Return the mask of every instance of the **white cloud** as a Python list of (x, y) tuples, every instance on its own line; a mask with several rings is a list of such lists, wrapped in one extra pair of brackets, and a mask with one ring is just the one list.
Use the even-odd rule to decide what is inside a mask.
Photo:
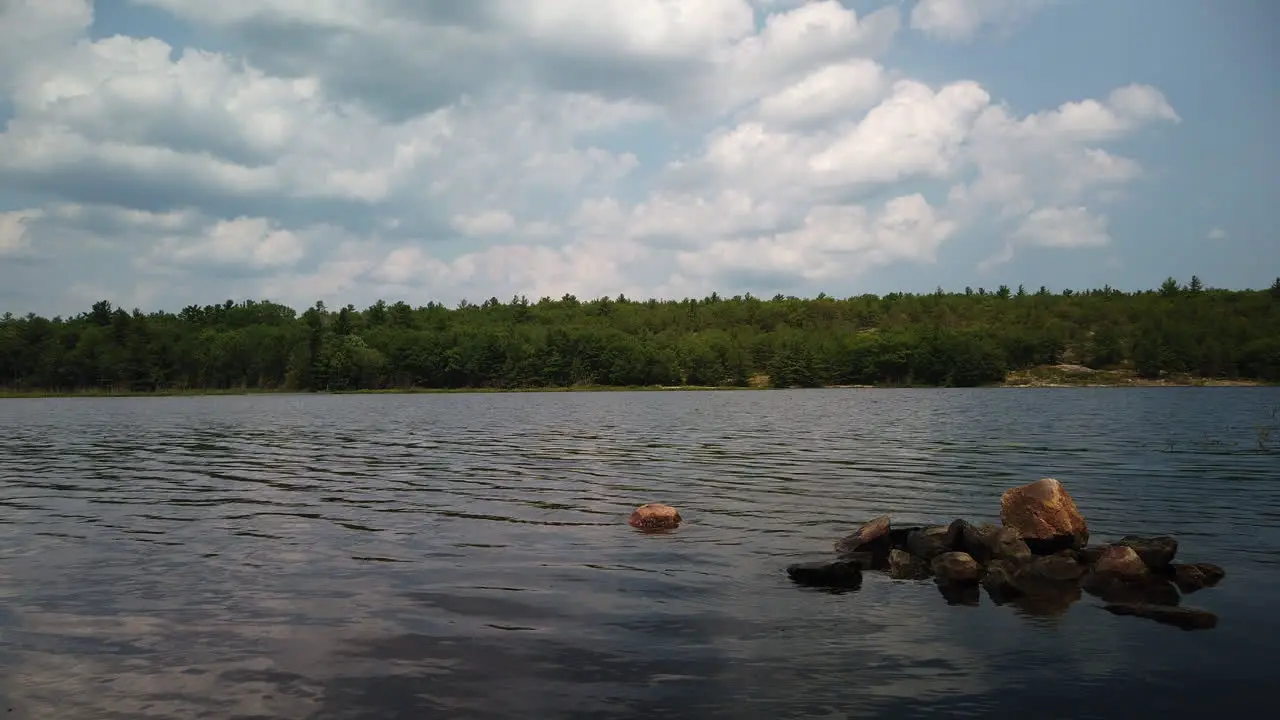
[(993, 25), (1006, 26), (1049, 4), (1055, 0), (918, 0), (911, 13), (910, 19), (911, 27), (933, 36), (954, 41), (971, 40), (984, 26)]
[[(927, 83), (883, 61), (903, 19), (896, 4), (862, 15), (835, 1), (483, 0), (467, 3), (139, 0), (218, 36), (222, 50), (172, 47), (166, 40), (125, 34), (93, 40), (84, 35), (93, 16), (85, 0), (9, 1), (0, 6), (0, 79), (14, 115), (0, 136), (0, 186), (23, 189), (0, 217), (0, 255), (44, 257), (60, 272), (80, 275), (62, 284), (178, 306), (236, 293), (309, 304), (318, 298), (342, 304), (384, 297), (417, 301), (529, 294), (628, 295), (793, 288), (798, 292), (841, 291), (877, 267), (935, 263), (942, 245), (993, 232), (1017, 246), (1095, 247), (1108, 241), (1103, 204), (1115, 204), (1143, 168), (1108, 144), (1180, 118), (1156, 87), (1123, 84), (1101, 99), (1075, 98), (1042, 112), (1016, 113), (976, 78)], [(1013, 17), (1008, 3), (921, 0), (910, 14), (916, 28), (957, 39)], [(0, 287), (36, 289), (35, 276), (0, 268)]]
[(1227, 239), (1228, 235), (1226, 231), (1219, 227), (1215, 227), (1208, 232), (1207, 239), (1214, 241), (1221, 241)]

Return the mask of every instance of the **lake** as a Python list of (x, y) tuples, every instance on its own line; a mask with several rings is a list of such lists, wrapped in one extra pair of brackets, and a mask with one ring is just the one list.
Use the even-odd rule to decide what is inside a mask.
[[(0, 713), (14, 719), (181, 718), (688, 718), (1039, 717), (1072, 718), (1200, 717), (1268, 707), (1275, 639), (1280, 638), (1280, 388), (1140, 388), (241, 396), (168, 398), (0, 400)], [(948, 605), (932, 581), (897, 581), (869, 572), (860, 591), (836, 594), (793, 586), (783, 569), (792, 562), (831, 558), (833, 541), (880, 513), (900, 524), (997, 521), (1002, 490), (1050, 475), (1064, 482), (1099, 541), (1130, 533), (1176, 535), (1180, 561), (1220, 563), (1228, 577), (1182, 602), (1220, 615), (1218, 628), (1195, 633), (1108, 612), (1089, 594), (1060, 616), (1035, 616), (982, 598), (978, 606)], [(631, 509), (650, 500), (676, 505), (686, 521), (674, 534), (642, 534), (625, 525)]]

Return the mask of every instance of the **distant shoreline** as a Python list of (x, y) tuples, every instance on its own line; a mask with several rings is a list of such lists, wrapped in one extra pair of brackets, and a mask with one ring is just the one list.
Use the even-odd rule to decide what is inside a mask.
[[(786, 389), (757, 384), (745, 386), (618, 386), (588, 385), (564, 387), (472, 388), (395, 388), (315, 391), (292, 389), (235, 388), (231, 389), (172, 389), (148, 391), (104, 390), (49, 391), (43, 390), (21, 391), (0, 389), (0, 399), (79, 398), (176, 397), (270, 395), (371, 395), (444, 394), (545, 393), (639, 392), (728, 392), (761, 391)], [(978, 386), (990, 389), (1060, 388), (1148, 388), (1153, 387), (1176, 388), (1199, 387), (1274, 387), (1278, 385), (1259, 381), (1234, 379), (1208, 379), (1189, 377), (1150, 379), (1137, 378), (1123, 371), (1061, 371), (1038, 369), (1010, 374), (1005, 382)], [(949, 389), (945, 386), (920, 385), (823, 385), (811, 389)]]

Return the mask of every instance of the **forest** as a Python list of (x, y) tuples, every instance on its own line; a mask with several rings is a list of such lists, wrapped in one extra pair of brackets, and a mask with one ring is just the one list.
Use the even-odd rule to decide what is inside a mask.
[(604, 297), (587, 301), (568, 295), (531, 302), (526, 298), (416, 307), (401, 302), (329, 309), (321, 301), (301, 312), (275, 302), (250, 300), (184, 308), (179, 313), (128, 311), (102, 300), (74, 318), (4, 315), (0, 322), (0, 388), (9, 393), (210, 391), (227, 390), (336, 391), (391, 389), (506, 389), (603, 386), (976, 386), (1002, 383), (1010, 372), (1059, 364), (1076, 364), (1099, 370), (1122, 369), (1142, 379), (1172, 376), (1280, 382), (1280, 278), (1268, 290), (1211, 290), (1195, 276), (1184, 285), (1171, 278), (1156, 289), (1128, 293), (1110, 288), (1055, 292), (1007, 287), (921, 294), (755, 298), (750, 295), (662, 301)]

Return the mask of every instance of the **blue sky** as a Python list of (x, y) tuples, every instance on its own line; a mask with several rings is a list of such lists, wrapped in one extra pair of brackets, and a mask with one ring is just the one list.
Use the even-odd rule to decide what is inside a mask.
[(335, 305), (560, 295), (658, 297), (778, 293), (844, 295), (1000, 285), (1143, 288), (1197, 274), (1212, 287), (1265, 287), (1280, 273), (1280, 247), (1270, 228), (1280, 177), (1280, 82), (1276, 79), (1280, 7), (1262, 0), (847, 0), (570, 0), (443, 2), (362, 2), (138, 0), (6, 0), (0, 14), (0, 311), (73, 314), (101, 299), (154, 310), (247, 298)]

